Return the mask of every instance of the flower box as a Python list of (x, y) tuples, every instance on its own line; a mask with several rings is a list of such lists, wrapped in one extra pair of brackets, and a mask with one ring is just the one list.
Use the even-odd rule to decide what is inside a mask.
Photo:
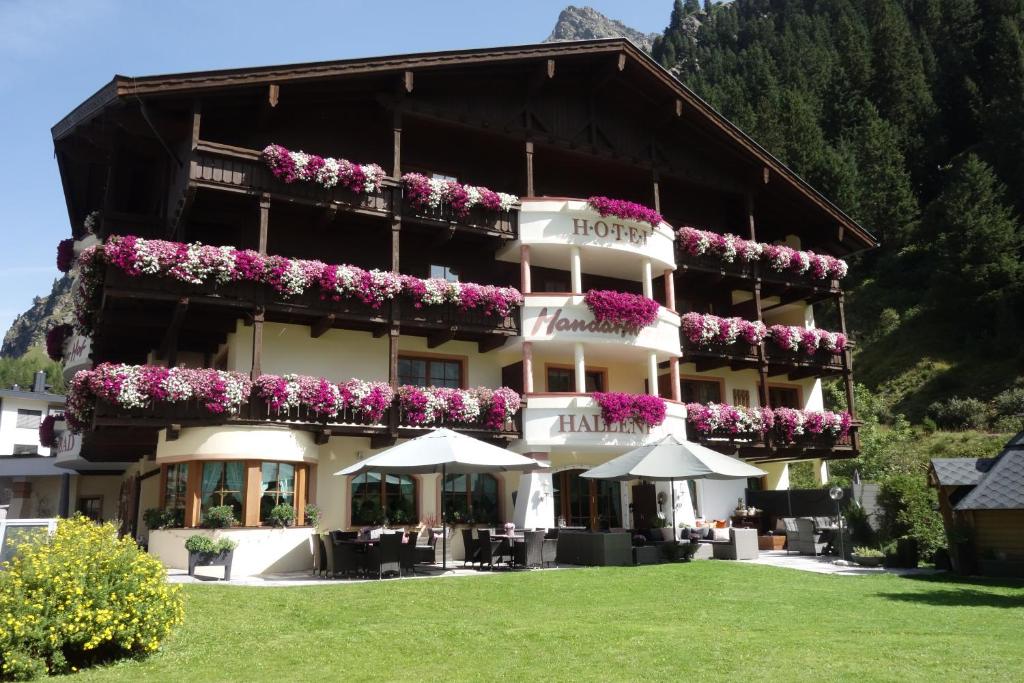
[(713, 342), (705, 344), (694, 343), (683, 335), (682, 343), (684, 354), (701, 354), (721, 356), (749, 358), (756, 358), (757, 354), (757, 347), (740, 341), (735, 342), (731, 344), (726, 344)]
[(406, 199), (403, 203), (403, 215), (440, 223), (453, 224), (476, 230), (499, 234), (503, 237), (514, 239), (518, 237), (518, 209), (512, 209), (507, 211), (493, 210), (480, 206), (471, 207), (465, 216), (458, 216), (452, 207), (443, 204), (436, 207), (423, 207), (415, 206)]
[(188, 576), (194, 576), (196, 567), (201, 566), (222, 566), (224, 569), (224, 580), (229, 582), (230, 578), (234, 550), (227, 550), (219, 552), (189, 552), (188, 567)]

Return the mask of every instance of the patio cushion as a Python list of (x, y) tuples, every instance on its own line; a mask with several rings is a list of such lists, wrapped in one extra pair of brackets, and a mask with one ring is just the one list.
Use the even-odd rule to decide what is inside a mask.
[(716, 527), (713, 531), (713, 540), (718, 541), (730, 541), (729, 528), (722, 528)]

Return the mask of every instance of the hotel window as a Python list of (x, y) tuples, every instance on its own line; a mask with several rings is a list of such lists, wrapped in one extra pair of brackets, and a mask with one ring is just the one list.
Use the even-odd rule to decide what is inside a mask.
[(772, 408), (782, 408), (801, 409), (799, 388), (791, 387), (769, 386), (769, 403)]
[(430, 386), (435, 387), (460, 388), (464, 386), (463, 381), (463, 362), (457, 359), (420, 358), (405, 356), (400, 356), (398, 363), (398, 379), (400, 384), (424, 387)]
[(733, 399), (732, 404), (736, 406), (750, 407), (750, 394), (749, 390), (739, 389), (733, 389), (732, 395)]
[(40, 426), (42, 414), (41, 410), (18, 409), (17, 414), (16, 427), (24, 429), (38, 429)]
[(186, 498), (188, 466), (186, 462), (166, 465), (166, 475), (163, 496), (165, 510), (176, 512), (181, 511), (183, 516)]
[(681, 384), (681, 389), (682, 401), (685, 403), (722, 403), (722, 388), (720, 382), (713, 380), (682, 379)]
[(94, 522), (102, 522), (102, 496), (87, 496), (78, 499), (77, 511)]
[(207, 462), (203, 464), (201, 486), (201, 507), (204, 512), (212, 507), (226, 505), (232, 508), (235, 519), (241, 521), (243, 517), (244, 463), (240, 461), (231, 461), (227, 462)]
[(446, 477), (443, 493), (445, 508), (452, 522), (483, 523), (498, 523), (500, 519), (499, 511), (498, 480), (491, 474), (453, 474)]
[(429, 277), (433, 279), (441, 279), (450, 282), (459, 282), (459, 277), (453, 268), (444, 265), (434, 264), (429, 265)]
[[(572, 393), (576, 392), (575, 370), (571, 368), (547, 367), (547, 392)], [(588, 393), (605, 391), (604, 371), (599, 370), (585, 370), (585, 389)]]
[(295, 501), (295, 465), (288, 463), (263, 462), (261, 466), (260, 520), (268, 523), (270, 512), (275, 506), (283, 504), (291, 505), (294, 509)]
[(351, 508), (351, 524), (356, 525), (371, 525), (380, 524), (386, 521), (392, 524), (412, 524), (418, 522), (418, 515), (416, 509), (416, 481), (411, 475), (404, 475), (370, 472), (354, 477), (350, 486)]

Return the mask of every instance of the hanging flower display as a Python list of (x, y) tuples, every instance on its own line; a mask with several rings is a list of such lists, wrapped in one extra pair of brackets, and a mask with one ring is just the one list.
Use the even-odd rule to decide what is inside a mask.
[(704, 435), (725, 434), (764, 434), (770, 432), (786, 442), (793, 442), (797, 437), (805, 434), (826, 435), (836, 438), (845, 438), (848, 434), (853, 420), (848, 412), (837, 413), (830, 411), (806, 411), (787, 408), (751, 408), (714, 403), (708, 404), (691, 403), (686, 405), (688, 423), (696, 432)]
[(732, 235), (700, 230), (690, 227), (682, 227), (677, 232), (678, 248), (684, 253), (691, 256), (708, 256), (717, 258), (727, 263), (739, 262), (751, 264), (758, 261), (777, 273), (788, 272), (801, 275), (806, 274), (817, 280), (840, 279), (847, 275), (848, 267), (845, 261), (828, 255), (816, 254), (810, 251), (800, 251), (785, 245), (758, 243)]
[(484, 387), (465, 389), (403, 385), (398, 389), (398, 402), (405, 422), (413, 426), (438, 425), (442, 424), (469, 425), (481, 422), (486, 429), (501, 430), (521, 407), (521, 399), (518, 393), (505, 387), (492, 390)]
[(759, 321), (749, 321), (736, 317), (723, 318), (709, 314), (703, 314), (692, 312), (682, 315), (682, 326), (683, 332), (691, 343), (701, 346), (713, 344), (730, 345), (740, 341), (750, 345), (759, 345), (764, 338), (767, 330), (765, 324)]
[(654, 228), (665, 221), (661, 214), (641, 204), (619, 199), (614, 199), (602, 196), (592, 196), (587, 201), (588, 205), (603, 217), (611, 215), (627, 220), (634, 220), (648, 223)]
[(740, 434), (762, 434), (774, 425), (774, 414), (770, 409), (745, 407), (713, 403), (706, 404), (691, 403), (686, 404), (687, 420), (698, 433), (705, 434), (719, 433)]
[(478, 206), (491, 211), (509, 211), (518, 204), (519, 198), (515, 195), (497, 192), (481, 186), (463, 185), (452, 179), (429, 178), (420, 173), (406, 173), (401, 178), (404, 190), (404, 195), (410, 205), (419, 210), (438, 209), (444, 206), (450, 207), (457, 218), (465, 218), (473, 207)]
[(386, 173), (378, 164), (355, 164), (347, 160), (291, 151), (280, 145), (270, 144), (261, 151), (261, 158), (267, 165), (275, 177), (286, 183), (300, 181), (313, 182), (327, 189), (340, 186), (358, 194), (367, 194), (379, 191)]
[(114, 235), (104, 245), (87, 248), (79, 257), (80, 280), (74, 295), (77, 329), (84, 334), (89, 334), (105, 266), (112, 265), (131, 277), (143, 275), (165, 277), (194, 285), (251, 282), (268, 285), (284, 297), (298, 296), (309, 290), (319, 289), (321, 299), (329, 300), (357, 299), (376, 310), (402, 293), (409, 295), (417, 307), (449, 302), (464, 310), (477, 310), (488, 316), (507, 316), (524, 301), (521, 293), (514, 288), (470, 283), (452, 283), (397, 275), (389, 271), (367, 270), (351, 265), (330, 265), (314, 260), (291, 259), (280, 256), (265, 256), (251, 250), (241, 250), (226, 246), (218, 247), (195, 243), (189, 244)]
[(610, 290), (588, 290), (585, 295), (585, 302), (598, 322), (606, 322), (616, 325), (620, 325), (634, 333), (638, 332), (641, 328), (652, 325), (656, 322), (660, 306), (656, 301), (641, 295)]
[(171, 368), (104, 363), (91, 370), (77, 371), (70, 384), (66, 406), (66, 416), (69, 428), (78, 433), (89, 426), (97, 399), (111, 402), (125, 409), (144, 408), (158, 402), (171, 403), (198, 400), (207, 411), (216, 414), (233, 414), (250, 396), (252, 383), (244, 373), (207, 369)]
[(509, 316), (514, 307), (522, 305), (524, 296), (516, 289), (511, 287), (498, 287), (491, 285), (480, 285), (472, 283), (451, 282), (440, 278), (422, 279), (402, 274), (401, 279), (402, 293), (411, 298), (416, 309), (425, 307), (449, 304), (455, 305), (464, 310), (480, 308), (485, 315)]
[(660, 425), (664, 422), (666, 415), (666, 405), (664, 399), (647, 394), (632, 394), (621, 392), (596, 392), (591, 394), (600, 408), (603, 421), (607, 424), (619, 424), (630, 423), (640, 426), (650, 428)]
[(51, 448), (55, 446), (57, 442), (55, 427), (56, 420), (63, 419), (63, 414), (55, 414), (51, 413), (43, 418), (38, 429), (40, 445), (46, 448)]
[(73, 329), (71, 325), (64, 323), (51, 328), (47, 333), (45, 342), (47, 355), (54, 361), (61, 362), (63, 355), (63, 349), (65, 342), (73, 335)]
[(63, 273), (69, 272), (74, 262), (74, 240), (71, 238), (67, 238), (60, 241), (58, 244), (56, 259), (56, 265), (58, 270)]
[(832, 354), (842, 353), (847, 347), (848, 341), (845, 335), (816, 328), (807, 328), (794, 326), (774, 325), (769, 328), (767, 337), (781, 350), (792, 352), (801, 352), (808, 355), (813, 355), (822, 350)]

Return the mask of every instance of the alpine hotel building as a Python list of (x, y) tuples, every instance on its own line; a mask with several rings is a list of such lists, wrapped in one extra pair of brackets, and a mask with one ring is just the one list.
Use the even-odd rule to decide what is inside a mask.
[[(841, 284), (845, 256), (877, 245), (871, 235), (630, 43), (611, 39), (143, 77), (116, 76), (51, 130), (73, 233), (59, 257), (76, 277), (76, 321), (61, 340), (69, 389), (67, 416), (55, 443), (60, 462), (86, 474), (96, 467), (120, 503), (122, 525), (171, 566), (184, 566), (183, 542), (211, 506), (230, 505), (237, 521), (236, 575), (309, 567), (307, 503), (320, 508), (320, 528), (437, 524), (444, 495), (452, 524), (641, 527), (674, 504), (680, 520), (727, 518), (748, 487), (787, 489), (789, 463), (810, 460), (821, 477), (827, 460), (854, 456), (858, 448)], [(370, 474), (347, 480), (334, 473), (383, 447), (443, 425), (549, 462), (548, 473), (454, 476)], [(663, 484), (600, 482), (579, 478), (582, 471), (667, 434), (697, 440), (761, 466), (770, 474), (761, 481)], [(846, 407), (824, 411), (821, 377), (845, 380)], [(279, 502), (294, 505), (297, 519), (289, 530), (270, 529), (267, 514)], [(155, 507), (176, 517), (172, 528), (149, 531), (142, 514)], [(815, 328), (815, 303), (830, 306), (833, 330)]]

